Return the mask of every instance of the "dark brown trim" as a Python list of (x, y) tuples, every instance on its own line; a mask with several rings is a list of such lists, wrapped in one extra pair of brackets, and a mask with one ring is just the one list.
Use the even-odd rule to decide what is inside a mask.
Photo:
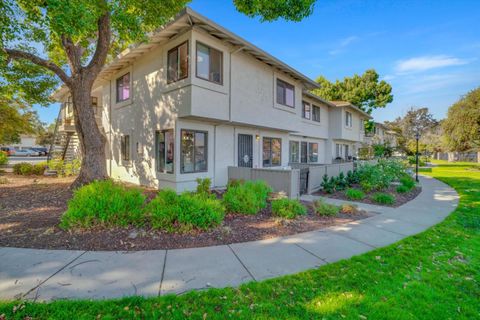
[[(168, 50), (167, 55), (167, 70), (166, 68), (167, 74), (167, 84), (170, 84), (188, 78), (188, 77), (190, 73), (190, 58), (189, 45), (189, 41), (187, 40)], [(171, 52), (175, 50), (178, 50), (183, 44), (187, 44), (187, 70), (186, 75), (180, 78), (174, 79), (169, 79), (169, 57)], [(180, 66), (180, 62), (178, 66), (179, 68)], [(176, 57), (179, 57), (179, 55), (177, 52), (178, 56)]]

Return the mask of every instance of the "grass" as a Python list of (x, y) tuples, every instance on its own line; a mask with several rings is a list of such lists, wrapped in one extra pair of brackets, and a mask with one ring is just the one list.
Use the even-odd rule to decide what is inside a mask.
[(47, 304), (37, 303), (27, 303), (13, 314), (13, 306), (19, 306), (18, 302), (0, 302), (0, 313), (8, 319), (40, 318), (61, 319), (131, 319), (135, 318), (146, 319), (158, 318), (175, 319), (358, 319), (472, 319), (480, 317), (480, 227), (480, 170), (471, 170), (471, 165), (454, 165), (433, 167), (431, 175), (453, 186), (461, 196), (459, 207), (442, 223), (418, 235), (407, 238), (396, 244), (359, 256), (295, 275), (244, 285), (238, 288), (218, 289), (189, 293), (179, 296), (168, 296), (148, 299), (136, 297), (117, 300), (95, 301), (59, 301)]

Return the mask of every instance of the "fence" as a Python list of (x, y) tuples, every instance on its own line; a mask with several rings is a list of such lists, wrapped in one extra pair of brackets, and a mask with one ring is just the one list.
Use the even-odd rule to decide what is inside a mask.
[(228, 167), (228, 179), (247, 180), (262, 180), (269, 184), (275, 192), (283, 192), (290, 198), (298, 198), (300, 194), (300, 169), (278, 169), (258, 168)]
[(308, 193), (312, 193), (320, 190), (323, 177), (325, 174), (329, 177), (334, 176), (338, 176), (342, 171), (346, 175), (348, 171), (353, 171), (354, 167), (353, 162), (348, 162), (344, 163), (331, 164), (318, 166), (312, 166), (309, 168), (308, 191)]

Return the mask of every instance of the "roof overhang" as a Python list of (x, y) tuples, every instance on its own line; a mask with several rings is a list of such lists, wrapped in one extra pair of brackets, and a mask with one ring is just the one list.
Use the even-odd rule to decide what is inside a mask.
[[(148, 41), (132, 45), (122, 52), (102, 69), (94, 85), (98, 85), (103, 81), (110, 80), (111, 76), (115, 74), (122, 69), (128, 66), (141, 56), (155, 48), (165, 43), (172, 38), (193, 28), (193, 27), (201, 29), (216, 38), (234, 47), (234, 51), (242, 51), (252, 56), (258, 60), (268, 65), (302, 83), (305, 89), (309, 90), (320, 87), (318, 83), (281, 61), (259, 48), (207, 18), (187, 7), (184, 9), (169, 22), (148, 35)], [(52, 95), (53, 99), (58, 99), (68, 92), (67, 86), (62, 86), (55, 91)]]
[(303, 94), (303, 95), (307, 97), (325, 104), (331, 107), (336, 107), (336, 105), (329, 101), (322, 98), (321, 97), (314, 94), (308, 91), (304, 91)]
[(332, 104), (336, 107), (344, 107), (349, 108), (352, 110), (354, 110), (363, 115), (367, 118), (369, 119), (373, 119), (373, 117), (369, 114), (358, 107), (347, 101), (331, 101)]

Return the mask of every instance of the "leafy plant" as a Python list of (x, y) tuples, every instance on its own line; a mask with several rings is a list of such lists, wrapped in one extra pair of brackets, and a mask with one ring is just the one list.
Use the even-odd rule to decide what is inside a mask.
[(164, 189), (159, 191), (156, 197), (147, 204), (144, 211), (147, 218), (153, 228), (158, 229), (169, 231), (173, 231), (173, 225), (178, 216), (180, 209), (178, 202), (178, 196), (176, 192), (172, 189)]
[(348, 185), (348, 186), (352, 186), (352, 185), (360, 183), (359, 182), (359, 178), (358, 171), (356, 170), (349, 170), (347, 173), (346, 177), (346, 181)]
[(99, 180), (79, 188), (75, 190), (72, 198), (68, 202), (68, 208), (61, 218), (61, 227), (68, 229), (75, 227), (90, 227), (96, 225), (118, 226), (137, 225), (141, 225), (144, 223), (143, 214), (143, 205), (146, 198), (138, 188), (128, 188), (122, 184), (116, 183), (111, 180)]
[(272, 190), (264, 181), (248, 181), (242, 184), (236, 184), (229, 186), (223, 196), (223, 202), (228, 213), (254, 214), (258, 213), (262, 209), (266, 207), (268, 195)]
[(372, 200), (377, 203), (386, 205), (390, 205), (394, 204), (396, 200), (394, 195), (388, 193), (376, 192), (378, 193), (374, 193), (371, 197)]
[(399, 193), (406, 193), (410, 191), (411, 189), (404, 185), (400, 185), (396, 187), (396, 192)]
[(300, 215), (304, 215), (307, 213), (307, 209), (298, 200), (294, 199), (283, 198), (281, 199), (277, 199), (272, 201), (272, 215), (288, 219), (293, 219)]
[(211, 180), (210, 178), (197, 178), (196, 180), (197, 184), (196, 191), (197, 194), (209, 195), (210, 194)]
[(325, 203), (325, 202), (321, 200), (317, 200), (313, 202), (313, 206), (314, 210), (318, 215), (323, 216), (334, 216), (338, 214), (340, 210), (340, 207), (332, 204)]
[(60, 159), (55, 159), (48, 162), (48, 167), (49, 169), (57, 171), (58, 176), (72, 176), (78, 174), (79, 171), (81, 166), (81, 162), (79, 159), (75, 159), (68, 161), (67, 160), (63, 161)]
[(348, 184), (346, 180), (345, 175), (343, 172), (340, 172), (339, 176), (335, 179), (336, 186), (336, 190), (340, 191), (345, 190), (346, 187), (347, 189)]
[(415, 183), (414, 179), (409, 176), (405, 176), (400, 179), (400, 182), (403, 187), (404, 186), (410, 190), (414, 188), (416, 183)]
[(23, 162), (19, 163), (18, 163), (13, 166), (13, 172), (18, 175), (32, 175), (33, 173), (33, 165), (29, 163)]
[(336, 188), (336, 182), (334, 177), (330, 177), (330, 179), (327, 174), (325, 174), (322, 179), (321, 187), (322, 187), (325, 192), (330, 194), (335, 192)]
[(364, 199), (366, 195), (365, 194), (362, 190), (351, 188), (350, 188), (345, 191), (345, 196), (350, 200), (360, 200)]
[(342, 204), (340, 207), (340, 212), (346, 214), (354, 214), (358, 212), (358, 207), (356, 205), (350, 204)]
[(2, 151), (0, 151), (0, 165), (4, 165), (8, 163), (8, 157), (6, 153)]

